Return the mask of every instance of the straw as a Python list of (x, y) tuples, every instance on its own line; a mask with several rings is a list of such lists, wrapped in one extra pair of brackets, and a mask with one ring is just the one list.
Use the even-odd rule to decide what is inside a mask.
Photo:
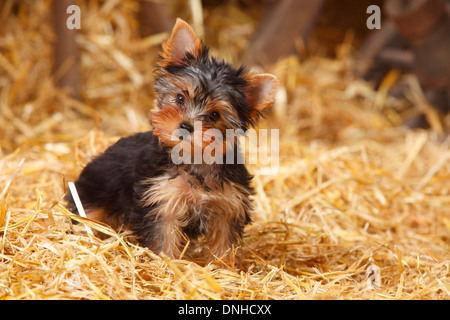
[[(68, 182), (68, 185), (72, 196), (74, 200), (74, 202), (81, 217), (86, 218), (88, 218), (87, 217), (80, 199), (74, 183), (72, 182)], [(85, 226), (87, 233), (93, 236), (94, 235), (91, 228), (89, 226), (85, 225)]]
[[(113, 230), (107, 225), (69, 212), (62, 201), (68, 181), (75, 181), (85, 165), (121, 137), (151, 129), (150, 120), (153, 98), (153, 72), (163, 35), (140, 38), (137, 19), (138, 1), (80, 1), (83, 23), (77, 37), (82, 101), (75, 101), (65, 90), (53, 85), (52, 56), (51, 1), (22, 1), (7, 0), (1, 10), (0, 58), (0, 299), (245, 299), (450, 299), (450, 217), (450, 175), (448, 122), (438, 118), (411, 80), (407, 99), (391, 97), (388, 90), (405, 76), (390, 73), (379, 92), (369, 83), (352, 76), (354, 61), (350, 42), (336, 47), (337, 57), (323, 56), (312, 51), (302, 59), (296, 56), (287, 57), (262, 70), (257, 65), (247, 67), (274, 74), (281, 80), (277, 103), (260, 123), (258, 127), (279, 129), (280, 154), (279, 169), (275, 175), (261, 175), (256, 166), (248, 166), (254, 176), (253, 223), (246, 227), (242, 246), (234, 249), (235, 256), (232, 262), (217, 260), (205, 265), (189, 260), (182, 254), (178, 260), (160, 256), (140, 245), (128, 229)], [(197, 13), (195, 21), (204, 25), (205, 41), (218, 58), (237, 63), (255, 31), (262, 8), (257, 0), (250, 0), (245, 7), (239, 0), (201, 6), (202, 20)], [(424, 112), (433, 123), (432, 130), (411, 130), (401, 125), (409, 111)], [(171, 1), (170, 12), (192, 23), (200, 1)], [(103, 237), (92, 237), (88, 230)]]

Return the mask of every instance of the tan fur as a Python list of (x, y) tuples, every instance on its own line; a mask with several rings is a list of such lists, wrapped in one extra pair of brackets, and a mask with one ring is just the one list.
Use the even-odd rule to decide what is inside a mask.
[(232, 220), (242, 220), (245, 211), (243, 198), (248, 196), (248, 193), (239, 186), (234, 184), (229, 184), (222, 192), (223, 199), (220, 201), (212, 201), (209, 208), (212, 212), (216, 213), (210, 223), (210, 228), (212, 232), (207, 233), (202, 241), (203, 245), (210, 250), (211, 255), (216, 255), (216, 257), (220, 258), (225, 254), (229, 255), (231, 253), (232, 245), (239, 245), (235, 242), (238, 235), (234, 234), (232, 227), (236, 222)]
[(203, 46), (200, 40), (195, 34), (191, 27), (187, 23), (180, 19), (177, 19), (176, 23), (173, 29), (171, 36), (168, 41), (164, 42), (162, 46), (163, 51), (161, 55), (163, 59), (158, 63), (161, 67), (164, 67), (171, 63), (180, 63), (186, 52), (190, 52), (195, 56), (199, 55), (201, 51)]
[(279, 83), (278, 79), (274, 76), (270, 74), (257, 74), (249, 73), (245, 79), (248, 83), (248, 89), (246, 93), (246, 98), (247, 102), (254, 112), (258, 112), (270, 106), (273, 102), (276, 89)]
[(150, 214), (156, 214), (158, 219), (164, 219), (163, 236), (164, 241), (162, 251), (170, 257), (177, 258), (180, 254), (184, 244), (183, 237), (180, 232), (181, 228), (186, 227), (190, 220), (197, 215), (207, 215), (207, 219), (201, 220), (209, 222), (208, 231), (200, 243), (208, 247), (215, 255), (220, 256), (230, 249), (236, 236), (232, 234), (230, 227), (234, 220), (244, 219), (245, 211), (243, 199), (248, 197), (248, 192), (241, 187), (233, 183), (224, 183), (223, 188), (215, 187), (211, 190), (206, 191), (200, 183), (183, 171), (179, 171), (175, 177), (168, 174), (145, 181), (154, 185), (144, 193), (143, 204), (147, 206), (157, 205), (157, 211)]
[[(121, 218), (120, 217), (116, 218), (111, 217), (104, 209), (99, 208), (95, 209), (91, 208), (86, 210), (86, 217), (92, 220), (94, 220), (110, 226), (112, 228), (116, 230), (122, 226), (123, 222)], [(105, 237), (105, 235), (99, 232), (95, 232), (97, 236), (101, 238)]]
[(163, 141), (166, 145), (170, 146), (174, 146), (179, 142), (172, 140), (172, 133), (179, 128), (179, 124), (182, 122), (183, 118), (180, 112), (180, 107), (174, 105), (170, 105), (162, 109), (155, 110), (152, 122), (154, 129), (153, 131), (155, 135), (159, 137), (160, 141)]

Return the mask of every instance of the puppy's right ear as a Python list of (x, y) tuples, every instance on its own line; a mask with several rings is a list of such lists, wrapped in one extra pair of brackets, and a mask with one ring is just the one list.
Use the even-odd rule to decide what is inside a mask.
[(162, 46), (163, 50), (161, 55), (162, 59), (159, 63), (160, 66), (164, 67), (168, 65), (175, 64), (183, 64), (187, 53), (191, 54), (196, 58), (200, 57), (203, 49), (203, 45), (200, 39), (196, 35), (192, 28), (184, 21), (178, 18), (174, 27), (171, 35), (168, 41), (164, 42)]
[(267, 108), (272, 105), (274, 101), (274, 97), (276, 89), (279, 83), (278, 79), (274, 75), (268, 74), (254, 74), (250, 73), (246, 78), (247, 83), (246, 100), (251, 109), (251, 116), (257, 118), (261, 111)]

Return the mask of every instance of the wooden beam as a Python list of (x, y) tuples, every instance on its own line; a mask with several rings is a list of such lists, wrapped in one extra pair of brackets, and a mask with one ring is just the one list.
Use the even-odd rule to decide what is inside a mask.
[(256, 34), (243, 58), (243, 62), (250, 65), (254, 64), (265, 65), (276, 62), (277, 60), (295, 52), (296, 42), (301, 41), (306, 43), (309, 35), (317, 19), (317, 17), (324, 3), (324, 0), (285, 0), (273, 1), (268, 2), (257, 29)]
[(154, 1), (144, 0), (140, 2), (141, 7), (140, 10), (140, 27), (142, 36), (147, 36), (151, 34), (166, 32), (170, 32), (173, 26), (175, 21), (171, 18), (164, 5), (161, 1)]

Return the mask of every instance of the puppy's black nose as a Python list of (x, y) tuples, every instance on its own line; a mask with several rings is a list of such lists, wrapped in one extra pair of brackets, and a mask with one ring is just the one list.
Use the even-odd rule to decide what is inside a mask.
[(190, 124), (186, 122), (182, 122), (179, 127), (180, 129), (184, 129), (188, 131), (190, 133), (192, 133), (194, 130), (193, 126)]

